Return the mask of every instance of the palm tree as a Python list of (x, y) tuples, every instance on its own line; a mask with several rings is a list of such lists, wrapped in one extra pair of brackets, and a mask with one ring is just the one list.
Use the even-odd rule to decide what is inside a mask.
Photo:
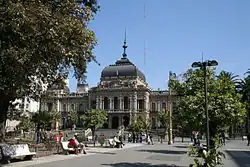
[(233, 74), (235, 73), (229, 72), (222, 70), (217, 77), (219, 79), (226, 81), (230, 81), (234, 83), (236, 85), (239, 80), (238, 77), (240, 76)]
[(61, 113), (58, 111), (52, 111), (50, 114), (53, 119), (53, 128), (57, 129), (57, 131), (60, 126), (61, 117)]
[(250, 67), (247, 71), (247, 73), (246, 71), (244, 75), (248, 75), (246, 76), (247, 78), (250, 77)]
[(244, 79), (241, 79), (239, 83), (238, 81), (237, 87), (237, 91), (242, 94), (242, 102), (246, 102), (247, 104), (247, 112), (248, 110), (246, 121), (246, 133), (250, 132), (249, 131), (249, 125), (250, 109), (250, 69), (248, 69), (248, 70), (245, 74), (245, 75)]

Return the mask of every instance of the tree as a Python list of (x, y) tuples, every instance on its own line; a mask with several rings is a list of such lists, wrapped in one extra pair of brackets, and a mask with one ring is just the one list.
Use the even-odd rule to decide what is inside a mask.
[(163, 136), (165, 138), (167, 131), (169, 123), (169, 111), (160, 111), (162, 112), (158, 112), (158, 116), (157, 117), (159, 121), (162, 128), (164, 129), (163, 134), (162, 136), (161, 134), (161, 143), (163, 142), (162, 140)]
[(238, 80), (239, 75), (236, 75), (231, 72), (227, 72), (223, 70), (222, 70), (217, 77), (218, 77), (218, 79), (227, 81), (231, 81), (232, 83), (237, 84), (237, 83), (239, 79)]
[(146, 127), (146, 122), (144, 121), (143, 120), (141, 117), (138, 117), (135, 122), (134, 122), (131, 124), (129, 129), (134, 132), (141, 132), (146, 128), (145, 125)]
[(79, 118), (79, 115), (77, 111), (75, 110), (73, 110), (69, 112), (68, 115), (69, 118), (72, 124), (76, 124)]
[(247, 69), (249, 70), (245, 73), (245, 77), (238, 82), (237, 83), (237, 91), (242, 94), (242, 99), (241, 97), (242, 102), (246, 104), (247, 112), (246, 125), (245, 129), (246, 127), (246, 133), (249, 133), (249, 125), (250, 109), (250, 69)]
[(99, 7), (96, 0), (64, 1), (45, 0), (43, 1), (23, 1), (7, 0), (2, 2), (0, 13), (0, 106), (1, 110), (0, 119), (0, 142), (5, 139), (5, 126), (9, 108), (12, 107), (12, 103), (17, 99), (25, 97), (30, 97), (37, 100), (42, 92), (43, 86), (51, 83), (59, 76), (67, 76), (70, 70), (74, 69), (74, 76), (79, 81), (85, 80), (86, 67), (89, 62), (96, 61), (92, 51), (97, 43), (94, 32), (89, 29), (88, 25), (97, 11)]
[(32, 117), (31, 121), (34, 123), (35, 123), (36, 127), (39, 126), (39, 129), (51, 129), (51, 126), (54, 120), (54, 119), (53, 115), (46, 111), (42, 111), (38, 113), (35, 113)]
[[(242, 121), (246, 112), (244, 104), (240, 102), (241, 95), (235, 91), (236, 89), (234, 82), (230, 78), (226, 79), (226, 77), (216, 77), (215, 70), (216, 69), (210, 68), (207, 69), (208, 101), (208, 106), (210, 125), (210, 135), (214, 137), (222, 130), (229, 127), (233, 123)], [(205, 131), (205, 126), (206, 118), (205, 120), (204, 101), (204, 92), (203, 71), (199, 69), (200, 70), (194, 70), (190, 69), (185, 73), (183, 74), (181, 80), (175, 79), (172, 85), (172, 89), (176, 92), (181, 92), (182, 94), (176, 102), (174, 109), (175, 117), (184, 122), (184, 126), (189, 126), (189, 129), (199, 130), (203, 132)], [(223, 76), (224, 71), (218, 76)]]
[(34, 124), (31, 120), (31, 116), (29, 115), (24, 115), (20, 118), (20, 122), (17, 127), (18, 127), (19, 130), (24, 130), (22, 131), (27, 132), (31, 129), (34, 128)]
[(93, 110), (89, 110), (83, 117), (82, 115), (82, 120), (84, 124), (86, 127), (91, 129), (92, 133), (92, 138), (94, 141), (94, 147), (95, 145), (95, 133), (97, 129), (102, 127), (107, 120), (107, 115), (106, 111), (97, 109), (91, 109)]
[(60, 111), (51, 111), (53, 112), (49, 113), (51, 116), (53, 120), (53, 126), (56, 130), (59, 126), (60, 127), (61, 118), (61, 114)]

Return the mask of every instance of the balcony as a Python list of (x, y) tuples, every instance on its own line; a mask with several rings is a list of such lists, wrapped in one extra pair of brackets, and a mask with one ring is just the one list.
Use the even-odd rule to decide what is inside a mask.
[(105, 111), (107, 111), (107, 113), (128, 113), (132, 112), (128, 109), (109, 109)]

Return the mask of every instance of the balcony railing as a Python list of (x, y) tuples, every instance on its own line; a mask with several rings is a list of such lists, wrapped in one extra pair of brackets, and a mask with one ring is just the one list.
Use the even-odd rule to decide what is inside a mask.
[(128, 113), (131, 111), (128, 109), (110, 109), (106, 110), (108, 113)]

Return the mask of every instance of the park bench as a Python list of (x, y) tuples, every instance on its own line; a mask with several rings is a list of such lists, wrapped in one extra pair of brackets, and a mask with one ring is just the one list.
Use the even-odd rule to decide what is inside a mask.
[(13, 145), (4, 144), (0, 145), (2, 158), (1, 162), (2, 161), (4, 163), (10, 163), (10, 160), (13, 159), (17, 159), (32, 160), (33, 156), (37, 154), (34, 152), (30, 152), (29, 149), (28, 144), (17, 144)]
[(113, 147), (119, 148), (123, 148), (124, 144), (120, 143), (120, 141), (119, 140), (115, 141), (114, 139), (108, 139), (108, 142), (111, 148), (115, 148)]
[(68, 154), (72, 152), (76, 153), (80, 153), (78, 152), (83, 153), (84, 153), (84, 152), (83, 148), (79, 147), (77, 149), (69, 147), (68, 146), (69, 142), (67, 141), (63, 141), (65, 142), (61, 142), (62, 149), (64, 154), (68, 155)]

